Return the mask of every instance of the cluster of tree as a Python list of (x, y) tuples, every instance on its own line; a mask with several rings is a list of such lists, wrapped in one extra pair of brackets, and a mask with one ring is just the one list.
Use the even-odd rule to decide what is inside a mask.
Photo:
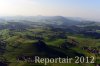
[(87, 36), (92, 37), (96, 39), (99, 39), (100, 37), (100, 33), (89, 31), (87, 32), (83, 32), (84, 36)]
[(7, 44), (6, 41), (2, 40), (0, 40), (0, 54), (3, 54), (5, 52)]
[(100, 49), (97, 49), (100, 47), (83, 47), (82, 49), (95, 54), (100, 55)]

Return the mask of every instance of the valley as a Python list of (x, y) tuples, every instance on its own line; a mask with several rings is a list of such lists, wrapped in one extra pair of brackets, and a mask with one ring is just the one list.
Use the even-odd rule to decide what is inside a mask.
[[(85, 57), (89, 57), (93, 56), (94, 58), (94, 63), (76, 63), (72, 62), (71, 64), (67, 63), (62, 64), (58, 63), (55, 64), (51, 63), (46, 66), (81, 66), (95, 66), (100, 65), (100, 24), (99, 22), (83, 20), (82, 21), (70, 19), (66, 18), (68, 17), (58, 16), (30, 16), (28, 17), (4, 17), (0, 18), (0, 64), (5, 64), (8, 66), (45, 66), (45, 65), (41, 63), (42, 64), (27, 62), (17, 62), (18, 60), (20, 61), (24, 61), (23, 57), (27, 58), (25, 59), (32, 57), (37, 56), (45, 58), (55, 58), (59, 57), (64, 58), (67, 56), (73, 58), (76, 56), (82, 57), (81, 56)], [(32, 59), (34, 59), (33, 57)]]

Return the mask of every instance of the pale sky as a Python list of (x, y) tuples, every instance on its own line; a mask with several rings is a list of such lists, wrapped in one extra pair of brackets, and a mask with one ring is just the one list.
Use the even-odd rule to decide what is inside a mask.
[(0, 0), (0, 16), (33, 16), (37, 15), (52, 16), (64, 16), (75, 17), (79, 17), (88, 18), (96, 20), (100, 20), (100, 0)]

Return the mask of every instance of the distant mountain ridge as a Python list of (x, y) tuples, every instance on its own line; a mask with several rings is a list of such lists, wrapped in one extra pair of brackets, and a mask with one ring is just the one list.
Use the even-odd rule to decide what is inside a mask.
[(97, 22), (93, 21), (90, 21), (76, 18), (71, 18), (60, 16), (14, 16), (8, 17), (10, 16), (6, 17), (2, 17), (0, 18), (0, 22), (36, 22), (48, 24), (62, 25), (64, 25), (68, 26), (82, 24), (87, 23), (85, 24), (90, 23), (90, 24), (93, 23), (93, 24)]

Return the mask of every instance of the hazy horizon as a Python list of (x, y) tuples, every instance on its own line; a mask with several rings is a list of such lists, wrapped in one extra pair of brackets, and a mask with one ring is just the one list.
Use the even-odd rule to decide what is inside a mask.
[(100, 3), (99, 5), (100, 1), (98, 0), (0, 0), (0, 16), (35, 16), (39, 15), (46, 16), (62, 16), (73, 17), (77, 17), (86, 18), (94, 20), (99, 20), (100, 22)]

